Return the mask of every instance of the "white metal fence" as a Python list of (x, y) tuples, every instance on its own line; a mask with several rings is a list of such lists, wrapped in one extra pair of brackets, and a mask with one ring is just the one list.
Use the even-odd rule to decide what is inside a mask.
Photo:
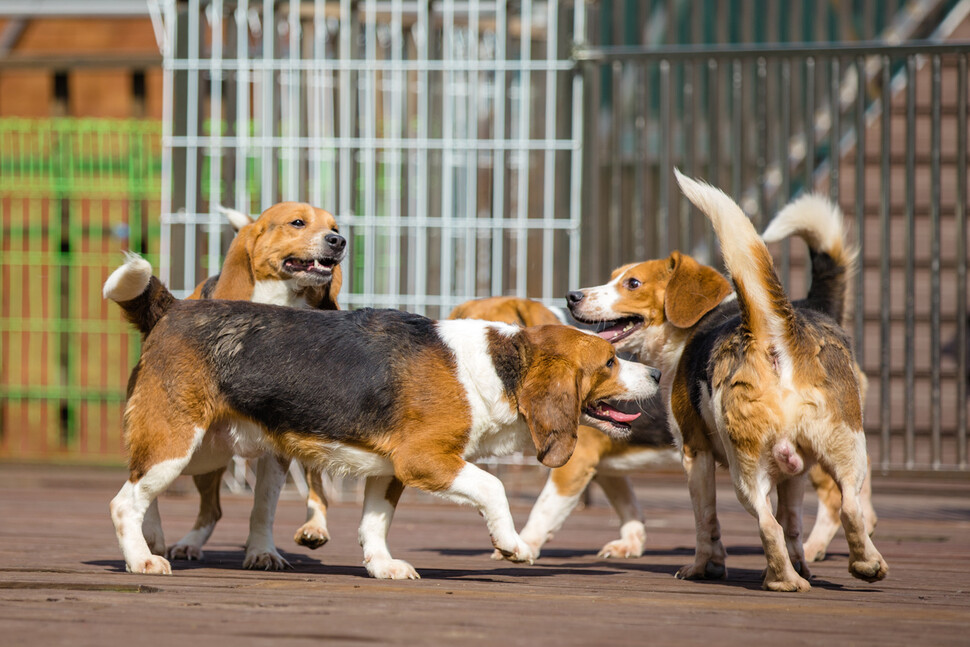
[(341, 302), (350, 306), (387, 306), (444, 317), (455, 304), (476, 296), (510, 294), (552, 300), (578, 283), (582, 89), (568, 50), (584, 29), (585, 5), (525, 0), (512, 8), (508, 2), (303, 1), (155, 0), (152, 7), (164, 56), (165, 102), (162, 276), (182, 296), (219, 267), (230, 231), (216, 209), (224, 204), (254, 215), (280, 200), (305, 201), (332, 211), (350, 243)]

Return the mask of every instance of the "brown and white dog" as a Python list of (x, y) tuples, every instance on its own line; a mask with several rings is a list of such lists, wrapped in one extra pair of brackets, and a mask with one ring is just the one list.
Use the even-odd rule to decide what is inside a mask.
[[(337, 299), (342, 281), (340, 263), (345, 255), (346, 241), (339, 233), (336, 221), (330, 212), (303, 203), (283, 202), (270, 207), (255, 220), (240, 212), (224, 210), (238, 234), (231, 244), (220, 273), (199, 284), (189, 299), (228, 299), (325, 310), (338, 309)], [(243, 567), (247, 568), (280, 569), (289, 565), (276, 549), (272, 537), (273, 518), (279, 494), (285, 480), (286, 464), (270, 454), (258, 459), (253, 508)], [(144, 532), (153, 551), (173, 559), (202, 559), (204, 546), (221, 516), (219, 489), (225, 466), (224, 462), (211, 472), (193, 474), (193, 480), (200, 493), (200, 509), (192, 529), (181, 539), (166, 550), (157, 505), (153, 504), (146, 516)], [(322, 546), (330, 538), (326, 521), (326, 499), (319, 470), (307, 469), (308, 494), (306, 523), (296, 532), (295, 542), (312, 548)], [(104, 297), (123, 302), (134, 298), (141, 287), (142, 274), (136, 274), (130, 286), (128, 274), (116, 272), (105, 284)], [(133, 320), (144, 335), (148, 335), (169, 304), (161, 301)], [(129, 267), (138, 266), (138, 261), (132, 256)]]
[(606, 401), (644, 399), (657, 393), (658, 371), (617, 358), (612, 346), (594, 335), (562, 326), (517, 327), (474, 320), (438, 321), (394, 310), (312, 311), (235, 301), (175, 301), (142, 259), (132, 258), (115, 272), (130, 293), (140, 285), (136, 300), (157, 305), (164, 312), (148, 336), (129, 383), (124, 425), (131, 475), (109, 507), (129, 572), (171, 574), (170, 562), (151, 551), (142, 532), (143, 518), (155, 499), (180, 473), (207, 472), (224, 462), (227, 453), (241, 455), (273, 453), (296, 458), (315, 467), (367, 476), (360, 536), (367, 571), (376, 578), (417, 578), (413, 566), (391, 557), (385, 538), (402, 488), (410, 485), (480, 509), (495, 545), (510, 561), (533, 561), (531, 549), (516, 534), (502, 482), (467, 461), (533, 446), (544, 465), (559, 466), (567, 461), (576, 444), (576, 429), (581, 421), (621, 437), (630, 431), (625, 417)]
[[(669, 432), (662, 397), (658, 396), (638, 402), (638, 411), (643, 414), (630, 421), (631, 431), (629, 437), (621, 439), (610, 436), (593, 427), (582, 425), (578, 428), (576, 449), (565, 465), (552, 469), (520, 535), (538, 558), (542, 547), (559, 530), (576, 507), (590, 482), (597, 482), (619, 517), (620, 537), (605, 544), (597, 554), (602, 557), (639, 557), (643, 553), (646, 535), (642, 512), (636, 498), (629, 474), (650, 466), (671, 464), (678, 455)], [(562, 323), (555, 313), (538, 301), (512, 297), (487, 297), (462, 303), (453, 310), (448, 319), (471, 318), (530, 326), (540, 323)], [(497, 559), (502, 556), (497, 552), (492, 556)]]
[[(813, 212), (813, 216), (788, 225), (809, 242), (815, 278), (807, 300), (792, 305), (775, 275), (771, 255), (740, 208), (719, 190), (676, 174), (684, 193), (713, 222), (734, 287), (717, 272), (676, 251), (668, 258), (618, 268), (609, 284), (568, 294), (572, 316), (584, 322), (610, 322), (600, 335), (661, 369), (671, 429), (681, 444), (698, 536), (695, 561), (678, 572), (679, 578), (724, 578), (727, 574), (715, 504), (715, 463), (728, 465), (739, 501), (757, 518), (768, 565), (762, 586), (775, 591), (807, 591), (810, 587), (801, 540), (801, 508), (806, 468), (817, 461), (834, 479), (842, 495), (841, 518), (850, 550), (849, 572), (866, 582), (884, 579), (889, 569), (867, 534), (860, 494), (866, 477), (867, 459), (862, 422), (862, 384), (847, 336), (839, 324), (855, 256), (843, 244), (841, 215), (835, 207), (819, 208), (791, 205), (789, 214)], [(773, 515), (768, 494), (774, 485), (778, 494), (778, 519)]]

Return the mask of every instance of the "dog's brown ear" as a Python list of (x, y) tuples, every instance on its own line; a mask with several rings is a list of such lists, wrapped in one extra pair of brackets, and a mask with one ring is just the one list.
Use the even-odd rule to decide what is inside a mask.
[(693, 326), (707, 313), (717, 306), (732, 290), (731, 285), (726, 278), (712, 268), (701, 264), (689, 256), (674, 251), (668, 259), (672, 272), (665, 291), (664, 302), (665, 317), (674, 326), (685, 329)]
[(526, 375), (518, 397), (518, 406), (528, 425), (536, 448), (538, 460), (548, 467), (559, 467), (566, 463), (575, 449), (580, 415), (579, 372), (566, 361), (560, 358), (536, 360)]
[(212, 298), (217, 299), (242, 300), (250, 300), (255, 287), (255, 279), (252, 266), (252, 255), (260, 225), (253, 223), (242, 228), (231, 243), (217, 283), (212, 294)]

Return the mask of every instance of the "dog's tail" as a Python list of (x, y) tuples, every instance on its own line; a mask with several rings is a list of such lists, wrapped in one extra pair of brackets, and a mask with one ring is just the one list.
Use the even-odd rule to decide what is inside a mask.
[(812, 270), (811, 285), (807, 298), (800, 304), (828, 314), (842, 326), (848, 309), (849, 283), (855, 271), (858, 251), (847, 243), (844, 236), (843, 215), (838, 206), (822, 196), (810, 194), (790, 202), (769, 224), (761, 237), (768, 243), (777, 242), (789, 236), (796, 235), (803, 239), (809, 248)]
[(176, 300), (171, 293), (152, 272), (150, 263), (133, 252), (125, 252), (126, 261), (109, 276), (103, 287), (103, 296), (118, 303), (124, 312), (125, 316), (143, 335), (147, 336)]
[(794, 308), (774, 270), (772, 258), (764, 242), (740, 207), (719, 189), (683, 176), (675, 168), (675, 174), (683, 192), (711, 221), (720, 242), (723, 258), (736, 289), (742, 323), (753, 338), (782, 370), (790, 369), (790, 349), (794, 320)]

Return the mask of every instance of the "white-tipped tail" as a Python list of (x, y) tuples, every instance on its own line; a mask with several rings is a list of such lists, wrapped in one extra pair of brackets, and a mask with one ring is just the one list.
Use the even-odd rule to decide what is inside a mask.
[(226, 217), (233, 229), (237, 232), (247, 225), (255, 221), (250, 216), (244, 213), (234, 209), (220, 205), (215, 208)]
[(674, 168), (675, 176), (685, 196), (711, 220), (720, 243), (725, 265), (735, 285), (742, 308), (742, 315), (746, 324), (756, 338), (762, 338), (771, 343), (784, 345), (787, 319), (790, 314), (791, 306), (775, 273), (771, 257), (764, 242), (738, 204), (720, 190), (705, 183), (686, 177)]
[(140, 295), (148, 285), (152, 275), (152, 268), (149, 262), (132, 252), (128, 251), (125, 254), (125, 263), (116, 269), (107, 279), (103, 288), (103, 297), (118, 302), (128, 301)]
[(825, 197), (815, 194), (808, 194), (792, 201), (782, 209), (770, 223), (761, 236), (768, 243), (778, 242), (792, 235), (802, 237), (811, 249), (818, 252), (824, 252), (834, 256), (839, 253), (843, 245), (843, 214), (838, 206)]

